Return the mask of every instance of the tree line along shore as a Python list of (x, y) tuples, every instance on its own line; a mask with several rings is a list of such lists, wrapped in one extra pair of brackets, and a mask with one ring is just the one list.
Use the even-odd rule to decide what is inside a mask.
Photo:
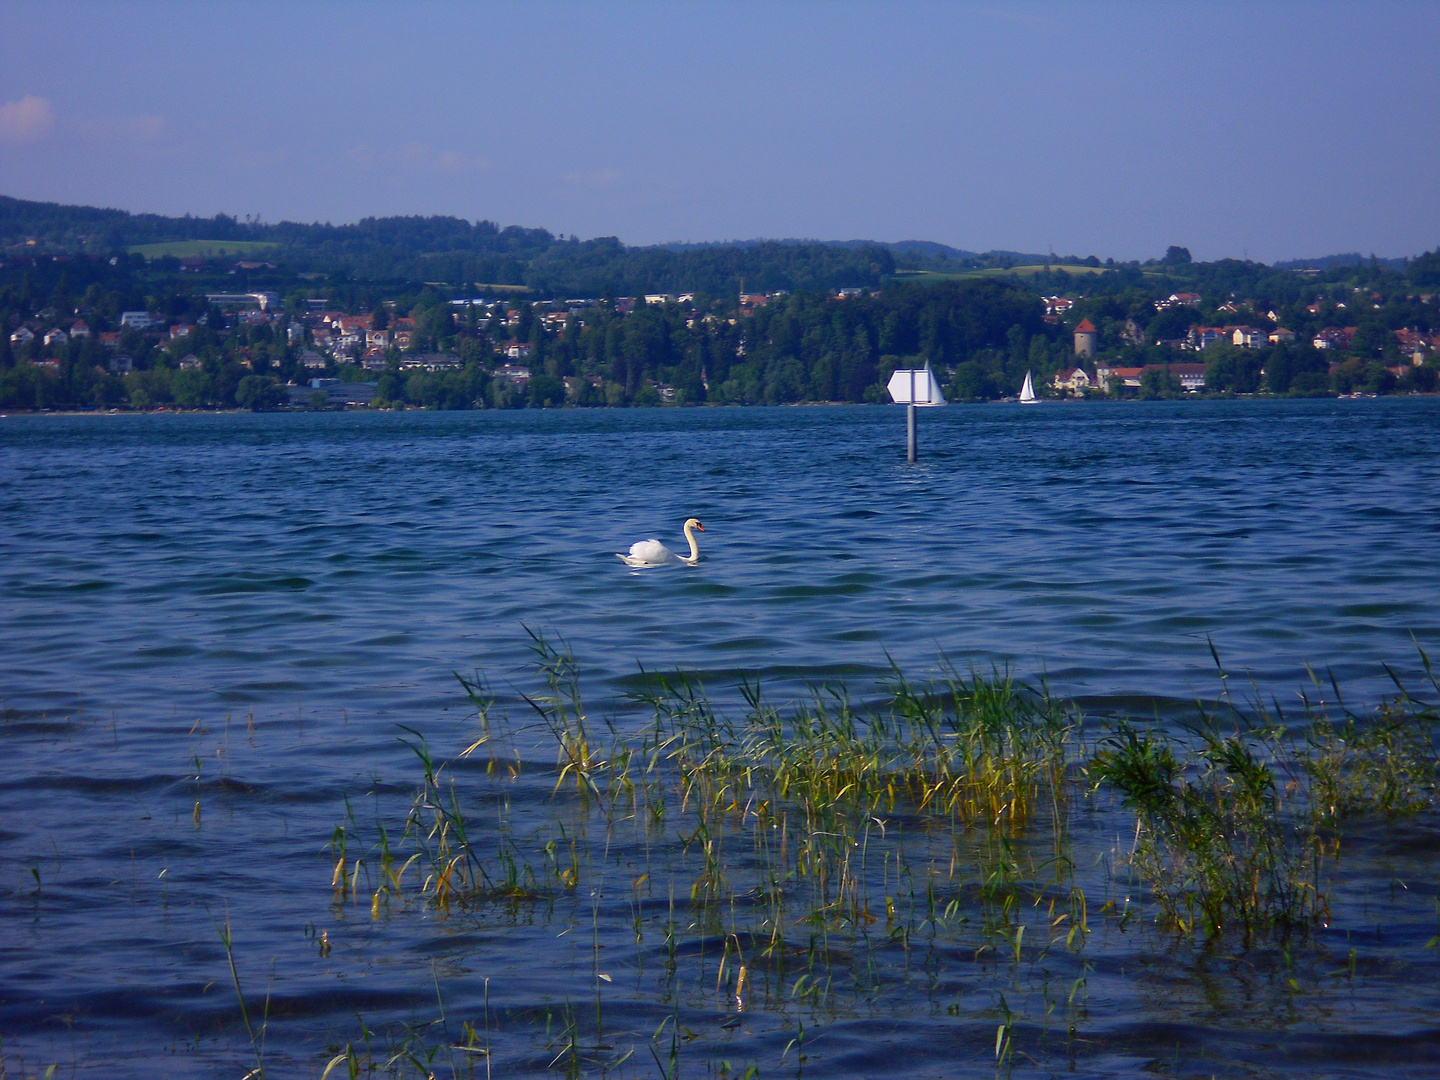
[(1239, 259), (1197, 262), (1180, 246), (1145, 262), (961, 252), (935, 244), (834, 244), (800, 241), (628, 248), (612, 238), (590, 241), (444, 218), (369, 219), (355, 226), (298, 226), (136, 215), (0, 199), (0, 407), (13, 410), (419, 407), (451, 409), (885, 401), (884, 382), (895, 368), (931, 364), (953, 401), (1013, 398), (1028, 371), (1042, 396), (1155, 398), (1248, 394), (1311, 396), (1434, 392), (1440, 364), (1440, 250), (1406, 261), (1335, 257), (1309, 265), (1268, 265)]

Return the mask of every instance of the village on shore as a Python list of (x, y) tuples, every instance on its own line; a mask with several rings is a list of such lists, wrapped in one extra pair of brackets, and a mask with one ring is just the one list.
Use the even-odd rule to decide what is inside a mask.
[[(649, 260), (651, 278), (700, 281), (711, 288), (619, 295), (598, 276), (594, 295), (561, 297), (536, 285), (357, 280), (345, 267), (316, 272), (316, 255), (228, 258), (222, 244), (182, 258), (164, 252), (81, 250), (31, 239), (6, 246), (0, 274), (0, 408), (27, 410), (611, 407), (885, 402), (885, 382), (895, 369), (930, 364), (951, 401), (1013, 401), (1028, 374), (1041, 397), (1056, 399), (1150, 399), (1247, 395), (1350, 396), (1433, 393), (1440, 373), (1439, 251), (1391, 265), (1371, 259), (1290, 268), (1231, 260), (1195, 264), (1184, 247), (1143, 263), (1070, 259), (1039, 266), (993, 257), (919, 256), (884, 248), (781, 243), (676, 253), (554, 238), (535, 229), (536, 259), (606, 260), (633, 278), (636, 260)], [(492, 245), (518, 230), (440, 221)], [(745, 289), (756, 275), (772, 287)]]

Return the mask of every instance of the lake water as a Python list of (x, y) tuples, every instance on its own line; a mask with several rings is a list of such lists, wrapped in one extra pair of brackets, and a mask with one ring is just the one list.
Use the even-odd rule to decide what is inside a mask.
[[(448, 758), (473, 740), (473, 720), (453, 673), (481, 673), (516, 723), (534, 686), (526, 628), (565, 640), (579, 662), (590, 707), (630, 731), (649, 715), (629, 697), (644, 671), (693, 671), (729, 702), (740, 679), (754, 676), (779, 701), (825, 680), (871, 695), (893, 661), (909, 675), (1007, 667), (1100, 715), (1159, 715), (1220, 692), (1211, 641), (1237, 685), (1290, 706), (1315, 676), (1362, 704), (1423, 675), (1418, 647), (1440, 655), (1440, 399), (948, 407), (921, 413), (921, 462), (905, 465), (903, 411), (878, 408), (22, 417), (0, 419), (0, 1055), (14, 1075), (236, 1076), (256, 1067), (219, 934), (228, 917), (252, 1026), (265, 1025), (266, 1076), (318, 1076), (336, 1048), (434, 1030), (437, 1015), (487, 1025), (492, 1057), (460, 1054), (477, 1072), (648, 1075), (673, 1063), (651, 1054), (657, 1023), (678, 1024), (680, 1073), (790, 1075), (798, 1022), (806, 1070), (832, 1076), (993, 1074), (997, 1009), (1021, 1009), (1011, 1069), (1046, 1074), (1434, 1075), (1440, 1061), (1436, 934), (1439, 833), (1428, 819), (1375, 831), (1378, 856), (1341, 876), (1333, 941), (1312, 945), (1311, 979), (1288, 951), (1213, 950), (1123, 928), (1050, 984), (965, 969), (963, 951), (884, 965), (891, 991), (837, 994), (809, 1010), (788, 990), (728, 1028), (701, 950), (694, 976), (657, 991), (627, 905), (605, 892), (602, 856), (569, 906), (440, 915), (416, 905), (384, 917), (333, 900), (331, 835), (351, 807), (406, 802), (417, 771), (402, 724)], [(680, 550), (687, 516), (703, 520), (701, 565), (632, 573), (612, 554), (653, 535)], [(522, 819), (547, 820), (555, 778), (543, 751), (523, 749), (527, 768), (504, 799)], [(594, 1009), (603, 990), (607, 1020), (589, 1057), (554, 1058), (565, 1009)], [(1088, 981), (1083, 1014), (1063, 1047), (1046, 1040), (1049, 995), (1064, 1004), (1077, 978)], [(1355, 947), (1360, 973), (1332, 979), (1325, 964)], [(616, 960), (602, 988), (590, 971), (602, 945)]]

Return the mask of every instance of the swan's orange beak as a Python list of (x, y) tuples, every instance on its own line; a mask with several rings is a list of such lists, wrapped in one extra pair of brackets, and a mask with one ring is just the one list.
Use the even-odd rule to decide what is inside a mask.
[(704, 526), (697, 521), (696, 525), (697, 531), (705, 531)]

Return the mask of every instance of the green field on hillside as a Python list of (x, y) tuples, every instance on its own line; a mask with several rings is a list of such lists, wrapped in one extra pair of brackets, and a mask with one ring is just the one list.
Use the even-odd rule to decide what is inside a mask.
[[(1045, 272), (1047, 267), (1041, 264), (1001, 268), (989, 268), (961, 271), (950, 273), (925, 270), (901, 270), (896, 273), (897, 278), (908, 281), (941, 282), (959, 279), (1004, 277), (1012, 274), (1023, 277), (1036, 275)], [(1048, 270), (1074, 275), (1093, 275), (1103, 273), (1108, 268), (1079, 265), (1050, 264)]]
[[(476, 282), (467, 284), (477, 293), (491, 292), (526, 293), (532, 291), (528, 286), (512, 284), (505, 284)], [(427, 281), (423, 284), (439, 288), (454, 289), (459, 287), (451, 283), (439, 281)]]
[(127, 250), (132, 253), (138, 253), (151, 260), (172, 256), (177, 258), (196, 257), (238, 257), (263, 254), (279, 246), (276, 242), (242, 241), (183, 240), (130, 246)]

